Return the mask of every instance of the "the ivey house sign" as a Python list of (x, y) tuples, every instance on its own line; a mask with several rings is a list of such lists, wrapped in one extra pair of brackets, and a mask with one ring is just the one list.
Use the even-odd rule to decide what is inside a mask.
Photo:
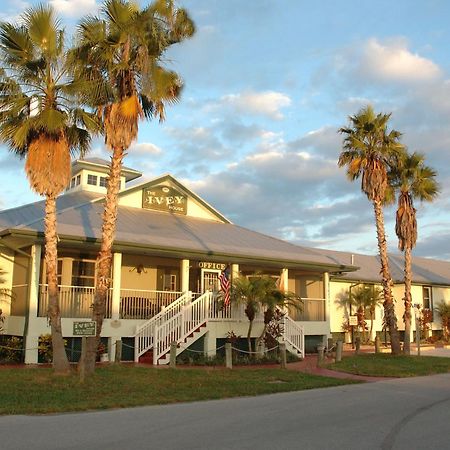
[(156, 186), (158, 187), (147, 188), (143, 189), (143, 208), (169, 212), (186, 215), (187, 211), (187, 197), (172, 187), (164, 186)]

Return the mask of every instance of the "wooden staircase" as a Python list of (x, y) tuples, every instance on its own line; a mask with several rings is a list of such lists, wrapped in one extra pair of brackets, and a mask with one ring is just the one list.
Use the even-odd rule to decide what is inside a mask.
[[(177, 342), (177, 356), (187, 349), (208, 331), (208, 322), (212, 319), (217, 320), (215, 310), (214, 300), (211, 292), (206, 292), (196, 299), (192, 301), (192, 293), (186, 293), (170, 305), (163, 311), (138, 328), (135, 337), (135, 361), (157, 365), (168, 364), (170, 359), (170, 349), (172, 342)], [(304, 332), (303, 327), (294, 321), (287, 314), (283, 318), (283, 336), (287, 350), (304, 359)]]

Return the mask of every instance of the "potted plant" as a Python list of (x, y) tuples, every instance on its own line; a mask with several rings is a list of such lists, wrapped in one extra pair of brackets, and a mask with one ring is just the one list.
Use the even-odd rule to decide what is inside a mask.
[(97, 359), (101, 362), (109, 362), (109, 356), (107, 352), (107, 349), (104, 343), (100, 341), (98, 346), (97, 353)]

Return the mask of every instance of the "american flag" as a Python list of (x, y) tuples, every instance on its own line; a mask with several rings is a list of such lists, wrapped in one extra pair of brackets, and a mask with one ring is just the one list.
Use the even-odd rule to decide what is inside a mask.
[(223, 306), (226, 307), (230, 304), (230, 291), (231, 287), (230, 276), (230, 268), (228, 265), (220, 274), (218, 278), (219, 280), (220, 285), (220, 289), (223, 293), (223, 300), (224, 298)]

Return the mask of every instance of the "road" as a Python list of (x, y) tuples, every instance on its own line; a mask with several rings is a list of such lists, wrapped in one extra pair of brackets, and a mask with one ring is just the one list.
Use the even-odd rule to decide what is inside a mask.
[(450, 374), (383, 381), (372, 383), (256, 397), (85, 413), (51, 415), (47, 416), (6, 416), (0, 418), (0, 448), (5, 450), (28, 449), (38, 450), (93, 449), (121, 450), (142, 449), (206, 449), (210, 450), (233, 449), (303, 449), (384, 449), (449, 449), (448, 430), (450, 422)]

